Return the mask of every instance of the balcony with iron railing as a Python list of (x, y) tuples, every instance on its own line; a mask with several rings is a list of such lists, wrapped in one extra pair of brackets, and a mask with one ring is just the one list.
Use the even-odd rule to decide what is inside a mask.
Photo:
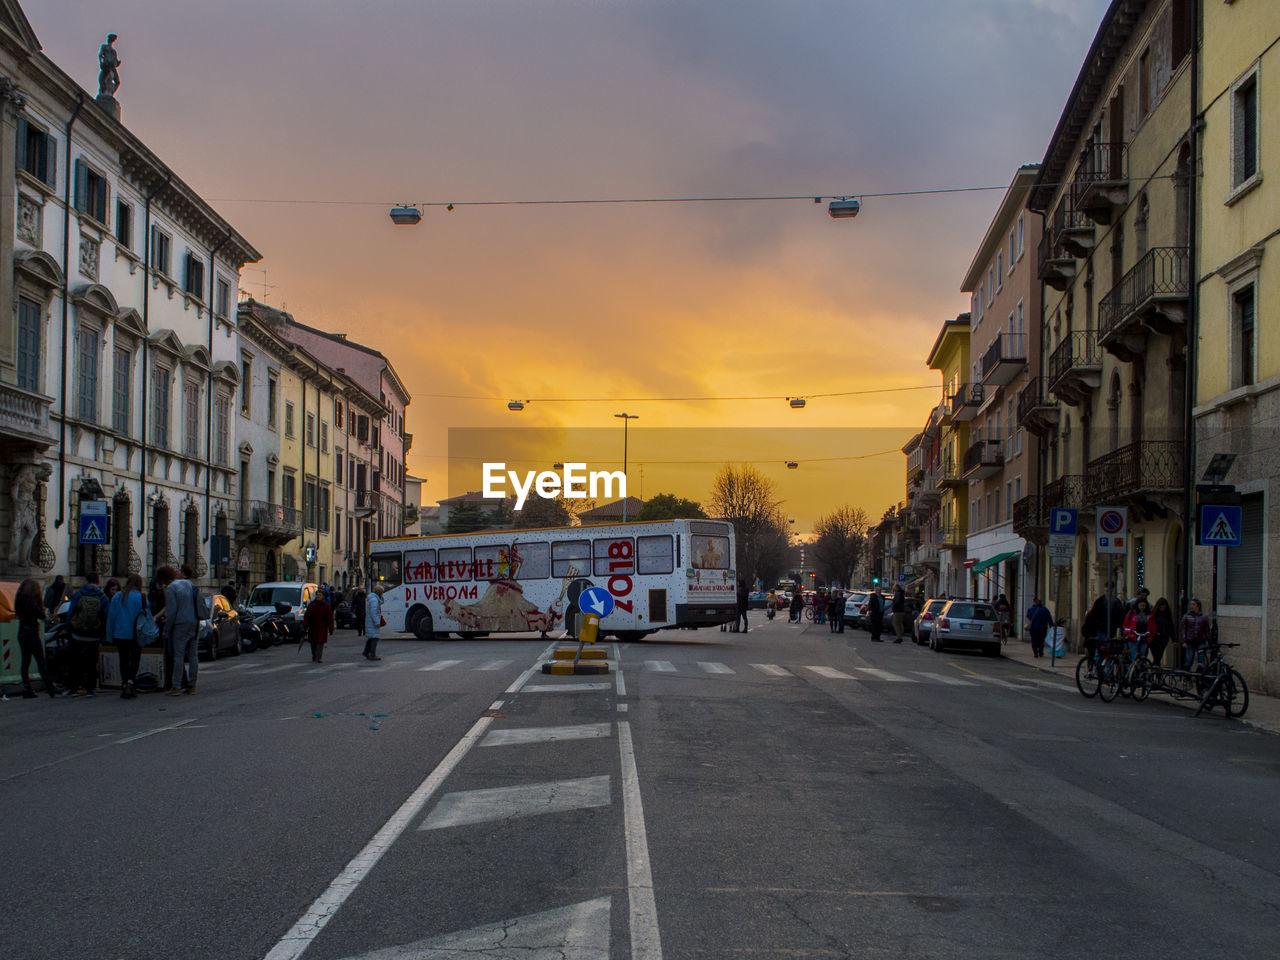
[(1078, 263), (1059, 238), (1054, 237), (1052, 233), (1047, 232), (1042, 235), (1037, 248), (1037, 278), (1057, 291), (1064, 291), (1070, 286), (1078, 271)]
[(1127, 499), (1146, 499), (1161, 495), (1182, 495), (1184, 480), (1184, 441), (1178, 440), (1143, 440), (1121, 447), (1089, 462), (1085, 476), (1084, 495), (1086, 502), (1096, 505)]
[(977, 414), (983, 402), (984, 396), (983, 383), (963, 383), (955, 394), (951, 396), (949, 406), (950, 415), (952, 423), (963, 423), (971, 421)]
[(1043, 505), (1043, 497), (1039, 494), (1032, 494), (1015, 501), (1012, 510), (1013, 531), (1017, 536), (1039, 542), (1047, 532), (1047, 518), (1048, 512)]
[(1123, 361), (1131, 361), (1145, 352), (1147, 332), (1166, 334), (1186, 322), (1190, 284), (1188, 247), (1157, 247), (1149, 250), (1100, 301), (1098, 312), (1099, 344)]
[(1042, 506), (1046, 516), (1050, 510), (1058, 508), (1086, 509), (1084, 475), (1064, 475), (1045, 485), (1041, 494)]
[(1069, 331), (1049, 358), (1047, 388), (1061, 400), (1073, 406), (1077, 406), (1086, 401), (1091, 393), (1099, 388), (1101, 381), (1102, 351), (1094, 331)]
[(966, 529), (964, 524), (954, 522), (940, 525), (938, 532), (938, 542), (941, 549), (964, 549), (966, 545)]
[(962, 466), (962, 473), (965, 480), (970, 481), (986, 479), (997, 474), (1003, 469), (1004, 461), (1003, 442), (996, 440), (978, 440), (973, 443), (965, 454)]
[(940, 489), (950, 487), (962, 487), (967, 486), (967, 481), (964, 477), (962, 466), (958, 459), (943, 457), (937, 470), (935, 489)]
[(1067, 191), (1061, 199), (1048, 224), (1048, 230), (1055, 243), (1060, 244), (1068, 255), (1078, 258), (1085, 258), (1095, 247), (1095, 226), (1092, 220), (1075, 206), (1072, 191)]
[(925, 455), (923, 449), (918, 446), (906, 457), (906, 472), (908, 484), (918, 484), (923, 480)]
[(1018, 392), (1017, 405), (1017, 421), (1019, 426), (1038, 436), (1047, 435), (1059, 422), (1059, 408), (1056, 400), (1047, 395), (1046, 377), (1034, 377)]
[(1082, 213), (1098, 224), (1110, 224), (1115, 214), (1128, 201), (1127, 146), (1121, 142), (1093, 142), (1085, 145), (1081, 152), (1072, 184), (1073, 209)]
[[(353, 514), (358, 518), (367, 518), (379, 513), (384, 504), (384, 494), (377, 490), (357, 490)], [(378, 477), (375, 473), (375, 482)]]
[(270, 502), (256, 501), (240, 501), (236, 521), (237, 529), (248, 536), (257, 535), (265, 539), (283, 542), (300, 536), (302, 532), (302, 512), (298, 509)]
[(1027, 336), (1022, 333), (1000, 333), (995, 339), (983, 356), (981, 366), (983, 384), (989, 386), (1004, 386), (1016, 378), (1027, 362)]

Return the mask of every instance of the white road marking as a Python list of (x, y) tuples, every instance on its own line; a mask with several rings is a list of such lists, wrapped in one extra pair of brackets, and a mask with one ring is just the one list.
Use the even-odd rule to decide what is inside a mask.
[[(494, 721), (493, 717), (481, 717), (357, 855), (348, 864), (266, 956), (265, 960), (294, 960), (302, 954), (368, 874), (386, 851), (420, 812), (431, 797), (471, 749), (482, 737)], [(541, 666), (537, 664), (526, 671), (509, 692), (516, 692), (522, 683)]]
[(627, 871), (631, 944), (630, 960), (662, 960), (662, 953), (642, 802), (629, 722), (623, 721), (617, 723), (622, 767), (622, 789), (627, 857)]
[(277, 666), (266, 668), (257, 672), (260, 674), (265, 674), (304, 667), (304, 663), (298, 662), (296, 663), (288, 663)]
[(503, 958), (518, 957), (522, 960), (608, 960), (611, 953), (611, 898), (606, 896), (573, 905), (454, 933), (443, 934), (410, 943), (350, 956), (344, 960), (420, 960), (424, 958), (475, 957)]
[(620, 697), (626, 696), (626, 690), (622, 672), (620, 669), (615, 668), (615, 686), (617, 695)]
[(644, 661), (646, 669), (657, 672), (676, 672), (675, 666), (670, 661), (647, 660)]
[(857, 669), (861, 672), (889, 682), (901, 682), (916, 683), (916, 680), (883, 670), (874, 668), (858, 667)]
[(942, 674), (919, 671), (913, 671), (919, 675), (947, 685), (972, 686), (975, 685), (970, 681)]
[(502, 708), (504, 701), (496, 700), (490, 705), (489, 710), (490, 712), (494, 712)]
[(162, 732), (180, 727), (194, 722), (195, 718), (191, 718), (175, 722), (172, 724), (156, 728), (129, 736), (114, 742), (117, 744), (122, 744), (134, 741)]
[(578, 779), (456, 792), (444, 795), (417, 830), (424, 831), (530, 816), (608, 806), (612, 800), (610, 776), (603, 775)]
[(629, 707), (627, 703), (622, 703), (617, 705), (617, 712), (628, 712)]
[(708, 673), (725, 675), (732, 674), (736, 674), (736, 671), (722, 663), (714, 662), (698, 662), (698, 664), (704, 671)]
[(980, 681), (1001, 687), (1012, 689), (1019, 689), (1019, 685), (1000, 679), (978, 674), (973, 677)]
[(845, 679), (852, 680), (857, 678), (836, 669), (824, 666), (806, 666), (807, 669), (823, 677), (833, 679)]
[(479, 746), (486, 747), (600, 738), (606, 738), (612, 735), (612, 724), (604, 723), (549, 727), (519, 728), (491, 731)]
[(500, 670), (514, 662), (509, 659), (505, 660), (494, 660), (474, 668), (477, 671), (493, 671)]
[(461, 660), (440, 660), (428, 665), (418, 668), (421, 671), (441, 671), (461, 663)]
[(780, 666), (773, 664), (766, 664), (752, 663), (751, 666), (764, 673), (770, 676), (779, 677), (793, 676), (790, 672)]
[(1075, 687), (1065, 682), (1034, 678), (1027, 678), (1021, 682), (1049, 688), (1055, 690), (1067, 692), (1075, 692)]
[(587, 682), (581, 683), (539, 684), (526, 687), (525, 692), (533, 693), (554, 692), (570, 692), (608, 690), (612, 685), (607, 682)]

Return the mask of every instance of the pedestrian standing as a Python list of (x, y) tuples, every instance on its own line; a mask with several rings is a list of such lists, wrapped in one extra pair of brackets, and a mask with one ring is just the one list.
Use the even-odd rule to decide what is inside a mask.
[(374, 586), (365, 603), (365, 628), (366, 642), (363, 655), (369, 660), (381, 660), (376, 651), (383, 622), (382, 612), (382, 596), (385, 588), (379, 583)]
[(827, 591), (821, 588), (815, 593), (814, 605), (815, 623), (821, 625), (826, 621), (826, 613), (828, 601)]
[(905, 591), (899, 583), (895, 588), (891, 603), (892, 625), (895, 635), (895, 643), (902, 643), (904, 635), (906, 614), (906, 604)]
[(367, 596), (363, 589), (356, 589), (353, 601), (353, 610), (355, 617), (358, 637), (365, 635), (365, 623)]
[(1151, 642), (1151, 654), (1153, 663), (1159, 665), (1162, 661), (1166, 649), (1175, 636), (1175, 626), (1171, 606), (1166, 598), (1161, 597), (1156, 602), (1152, 610), (1153, 624)]
[(173, 664), (171, 681), (166, 695), (194, 694), (196, 690), (198, 667), (198, 632), (201, 619), (198, 591), (192, 581), (193, 571), (188, 565), (183, 565), (181, 578), (175, 578), (172, 568), (162, 568), (158, 577), (165, 585), (165, 638), (167, 651), (171, 654)]
[(737, 616), (734, 626), (734, 632), (748, 632), (748, 627), (747, 615), (749, 606), (749, 595), (744, 580), (737, 580), (736, 603)]
[(789, 607), (789, 622), (800, 623), (802, 619), (803, 599), (802, 592), (798, 589), (793, 589)]
[(71, 629), (71, 692), (81, 696), (95, 696), (98, 678), (98, 664), (100, 644), (105, 635), (107, 599), (99, 585), (99, 575), (91, 570), (85, 577), (86, 584), (72, 596), (69, 611), (69, 622)]
[(1180, 624), (1181, 634), (1180, 640), (1184, 655), (1183, 668), (1188, 671), (1193, 669), (1200, 651), (1211, 640), (1211, 623), (1209, 617), (1203, 614), (1201, 603), (1198, 599), (1192, 599), (1189, 603), (1189, 607)]
[(871, 638), (872, 642), (882, 642), (882, 635), (884, 610), (883, 605), (883, 597), (876, 586), (867, 600), (866, 609)]
[(150, 615), (140, 576), (135, 573), (127, 577), (124, 588), (111, 599), (107, 615), (107, 639), (117, 647), (122, 687), (121, 698), (131, 699), (136, 696), (135, 683), (141, 656), (137, 624), (141, 616)]
[(845, 628), (845, 601), (841, 590), (837, 589), (832, 592), (829, 609), (832, 632), (843, 633)]
[(53, 582), (46, 591), (43, 600), (44, 608), (47, 613), (49, 620), (56, 620), (58, 611), (66, 596), (67, 588), (62, 575), (58, 574)]
[(1042, 603), (1041, 598), (1033, 598), (1033, 604), (1026, 612), (1027, 627), (1034, 657), (1038, 658), (1043, 656), (1046, 636), (1052, 625), (1052, 614)]
[(37, 696), (32, 687), (29, 675), (31, 660), (35, 661), (46, 691), (51, 698), (58, 696), (55, 687), (48, 673), (43, 644), (40, 635), (40, 626), (45, 609), (39, 584), (36, 580), (28, 578), (20, 584), (15, 601), (15, 613), (18, 619), (18, 638), (21, 654), (21, 680), (23, 688), (23, 697), (29, 699)]
[(311, 648), (313, 662), (322, 663), (325, 645), (331, 632), (335, 629), (333, 609), (324, 592), (319, 591), (304, 615), (303, 623)]
[(103, 587), (103, 591), (109, 603), (121, 589), (121, 585), (116, 578), (110, 578)]
[(1011, 604), (1005, 594), (1000, 593), (997, 598), (994, 604), (998, 619), (1001, 625), (1003, 637), (1009, 637), (1013, 636), (1013, 609)]

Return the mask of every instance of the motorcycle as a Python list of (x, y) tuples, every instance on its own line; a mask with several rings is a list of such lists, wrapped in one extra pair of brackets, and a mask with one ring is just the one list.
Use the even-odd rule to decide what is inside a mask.
[(257, 643), (259, 647), (268, 647), (274, 644), (285, 644), (292, 639), (287, 618), (292, 610), (292, 605), (286, 602), (276, 602), (274, 610), (261, 614), (252, 621), (254, 626), (259, 632)]
[(262, 632), (256, 621), (256, 619), (244, 605), (240, 605), (237, 609), (239, 621), (240, 638), (239, 642), (242, 653), (252, 652), (262, 646)]

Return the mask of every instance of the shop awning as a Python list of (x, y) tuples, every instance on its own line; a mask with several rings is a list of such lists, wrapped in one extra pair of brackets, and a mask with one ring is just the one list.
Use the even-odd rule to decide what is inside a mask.
[(1011, 552), (1002, 553), (988, 559), (980, 561), (971, 568), (971, 572), (978, 573), (1009, 559), (1020, 556), (1020, 551), (1009, 551)]

